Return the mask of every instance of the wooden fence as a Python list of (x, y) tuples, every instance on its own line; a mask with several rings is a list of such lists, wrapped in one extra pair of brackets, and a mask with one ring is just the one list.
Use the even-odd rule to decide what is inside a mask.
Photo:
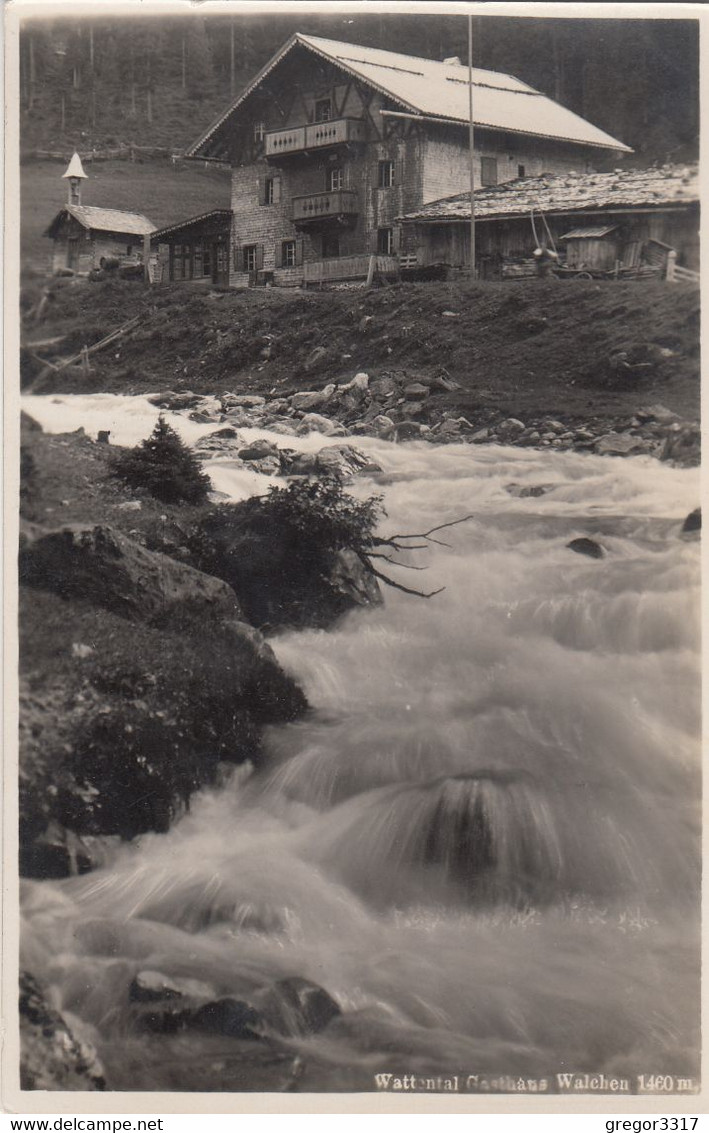
[(368, 278), (372, 259), (374, 259), (374, 274), (378, 276), (387, 275), (396, 275), (400, 269), (396, 257), (380, 255), (372, 256), (365, 254), (356, 256), (327, 259), (304, 264), (304, 282), (306, 286), (310, 284), (323, 284), (333, 282)]
[(668, 255), (667, 259), (666, 280), (669, 282), (674, 282), (689, 283), (699, 285), (700, 281), (700, 274), (697, 272), (677, 264), (677, 251), (671, 250)]

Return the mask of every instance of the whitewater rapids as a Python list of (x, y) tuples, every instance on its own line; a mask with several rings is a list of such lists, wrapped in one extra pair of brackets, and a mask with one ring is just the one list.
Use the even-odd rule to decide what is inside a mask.
[[(27, 965), (48, 980), (56, 1002), (96, 1045), (114, 1089), (230, 1089), (227, 1040), (147, 1037), (132, 1033), (126, 993), (134, 974), (145, 969), (208, 981), (223, 995), (242, 996), (284, 975), (304, 976), (327, 988), (345, 1013), (321, 1035), (292, 1042), (306, 1063), (305, 1089), (371, 1090), (377, 1071), (548, 1076), (568, 1070), (631, 1077), (641, 1073), (697, 1075), (700, 833), (699, 543), (680, 535), (683, 518), (699, 503), (698, 471), (673, 469), (646, 457), (619, 459), (494, 446), (394, 444), (358, 437), (353, 440), (385, 474), (352, 484), (355, 495), (385, 494), (384, 532), (420, 532), (472, 512), (472, 520), (439, 533), (442, 541), (409, 561), (428, 568), (422, 573), (387, 568), (403, 584), (445, 591), (427, 602), (388, 589), (381, 609), (353, 613), (333, 630), (288, 633), (271, 640), (280, 661), (303, 685), (314, 712), (297, 724), (268, 730), (264, 766), (254, 775), (240, 768), (221, 788), (203, 792), (169, 834), (145, 836), (119, 850), (111, 864), (81, 879), (25, 883), (23, 946)], [(109, 428), (115, 443), (134, 443), (148, 435), (159, 413), (143, 398), (98, 395), (24, 398), (23, 406), (49, 431)], [(275, 482), (222, 460), (205, 465), (217, 489), (239, 500)], [(565, 545), (578, 536), (594, 538), (607, 552), (601, 561), (576, 554)], [(313, 434), (306, 438), (270, 436), (281, 447), (308, 449), (339, 442)], [(189, 442), (215, 429), (166, 414)], [(509, 486), (545, 488), (541, 496), (521, 498)], [(240, 428), (246, 440), (269, 433)]]

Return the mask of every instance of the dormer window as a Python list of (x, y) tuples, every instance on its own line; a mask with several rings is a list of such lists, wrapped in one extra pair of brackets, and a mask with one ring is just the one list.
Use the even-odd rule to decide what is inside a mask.
[(325, 99), (316, 100), (315, 105), (315, 122), (323, 122), (330, 121), (332, 117), (332, 106), (330, 97)]

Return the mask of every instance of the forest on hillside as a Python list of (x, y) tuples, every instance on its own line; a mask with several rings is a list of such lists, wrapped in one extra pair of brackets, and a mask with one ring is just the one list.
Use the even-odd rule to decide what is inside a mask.
[[(46, 148), (67, 150), (128, 143), (166, 147), (176, 153), (187, 147), (226, 106), (290, 35), (296, 31), (433, 58), (457, 55), (467, 62), (467, 18), (457, 15), (314, 12), (248, 15), (231, 10), (229, 15), (203, 16), (193, 10), (170, 18), (159, 16), (24, 18), (19, 41), (20, 111), (23, 152)], [(474, 66), (510, 72), (635, 148), (633, 163), (696, 160), (698, 148), (698, 20), (586, 19), (482, 16), (473, 19)]]

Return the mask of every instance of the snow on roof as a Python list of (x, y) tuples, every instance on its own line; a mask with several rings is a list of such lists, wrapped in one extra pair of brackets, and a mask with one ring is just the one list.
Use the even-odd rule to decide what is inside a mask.
[[(296, 33), (266, 65), (229, 108), (187, 152), (191, 157), (199, 154), (238, 108), (296, 44), (303, 46), (352, 75), (358, 77), (399, 104), (404, 110), (422, 117), (448, 120), (452, 123), (468, 124), (469, 118), (468, 67), (457, 63), (438, 61)], [(504, 73), (473, 68), (474, 122), (479, 127), (563, 140), (617, 151), (632, 152), (628, 146), (513, 76)]]
[[(526, 178), (475, 190), (475, 219), (509, 217), (536, 212), (560, 213), (621, 208), (674, 206), (699, 201), (698, 166), (668, 166), (658, 168), (618, 170), (608, 173), (569, 173)], [(430, 202), (416, 211), (397, 218), (406, 222), (421, 221), (431, 223), (470, 219), (470, 196), (467, 192)]]
[(68, 204), (59, 212), (45, 234), (51, 236), (56, 225), (63, 215), (67, 213), (74, 217), (83, 227), (94, 230), (115, 232), (141, 236), (152, 234), (157, 228), (145, 215), (118, 210), (102, 208), (91, 206)]

